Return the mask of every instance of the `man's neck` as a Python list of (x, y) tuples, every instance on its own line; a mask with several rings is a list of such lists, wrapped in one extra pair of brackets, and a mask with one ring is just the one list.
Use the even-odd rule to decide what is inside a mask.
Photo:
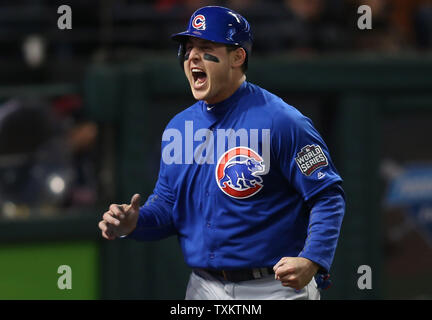
[(244, 73), (238, 80), (233, 82), (233, 83), (234, 84), (227, 86), (233, 90), (228, 91), (224, 96), (216, 98), (216, 99), (210, 101), (204, 100), (205, 103), (209, 105), (213, 105), (221, 102), (224, 101), (230, 97), (236, 92), (246, 79), (246, 75)]

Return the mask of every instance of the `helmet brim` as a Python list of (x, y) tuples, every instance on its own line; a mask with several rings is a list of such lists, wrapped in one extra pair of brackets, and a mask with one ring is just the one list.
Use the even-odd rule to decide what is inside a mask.
[(171, 38), (173, 40), (179, 42), (183, 42), (189, 38), (190, 37), (194, 37), (201, 38), (202, 34), (201, 32), (197, 31), (192, 32), (186, 31), (172, 35)]
[(222, 39), (215, 37), (211, 38), (197, 30), (193, 30), (195, 31), (186, 31), (172, 35), (171, 39), (177, 42), (184, 43), (189, 37), (193, 37), (202, 39), (210, 41), (216, 43), (237, 45), (241, 46), (240, 45), (239, 43), (233, 43), (233, 42), (226, 39)]

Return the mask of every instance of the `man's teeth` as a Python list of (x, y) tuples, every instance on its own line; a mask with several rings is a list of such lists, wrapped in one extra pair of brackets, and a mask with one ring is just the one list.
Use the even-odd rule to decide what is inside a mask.
[(193, 68), (191, 69), (192, 73), (204, 73), (204, 71), (200, 69), (196, 68)]

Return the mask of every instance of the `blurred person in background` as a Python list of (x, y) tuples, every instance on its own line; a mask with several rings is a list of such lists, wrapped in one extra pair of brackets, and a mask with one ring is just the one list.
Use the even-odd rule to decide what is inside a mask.
[[(81, 101), (77, 96), (65, 96), (56, 98), (52, 102), (48, 99), (30, 99), (18, 98), (10, 99), (0, 106), (0, 205), (4, 208), (3, 213), (9, 218), (29, 216), (31, 208), (43, 214), (52, 212), (51, 208), (90, 205), (96, 201), (96, 183), (93, 148), (96, 141), (98, 132), (96, 124), (88, 121), (80, 117)], [(19, 207), (28, 209), (19, 211)]]
[(287, 18), (286, 24), (284, 30), (287, 36), (284, 42), (287, 47), (294, 50), (304, 52), (312, 51), (313, 52), (325, 52), (346, 49), (346, 36), (344, 29), (343, 12), (344, 8), (342, 3), (333, 1), (317, 0), (284, 0), (283, 2)]
[[(408, 46), (406, 35), (405, 37), (400, 26), (394, 18), (398, 8), (393, 1), (385, 0), (365, 0), (360, 3), (354, 0), (348, 0), (347, 3), (349, 7), (349, 20), (350, 18), (349, 28), (352, 32), (351, 44), (350, 49), (357, 52), (399, 52)], [(359, 5), (366, 5), (370, 7), (372, 16), (372, 28), (363, 30), (358, 28), (357, 22), (360, 16), (357, 12)]]
[(284, 48), (283, 38), (284, 34), (281, 27), (285, 19), (281, 5), (281, 2), (277, 1), (247, 0), (226, 0), (223, 5), (238, 12), (241, 12), (248, 17), (249, 24), (260, 27), (254, 29), (254, 37), (255, 41), (254, 48), (254, 54), (265, 55), (277, 54), (281, 52), (280, 50)]
[(218, 1), (214, 0), (156, 0), (153, 6), (154, 10), (159, 13), (170, 15), (174, 18), (175, 22), (173, 26), (169, 26), (171, 30), (171, 28), (177, 28), (183, 25), (189, 18), (192, 13), (199, 7), (205, 5), (209, 6), (212, 5), (216, 5)]
[(403, 48), (407, 50), (424, 49), (430, 48), (432, 29), (431, 25), (432, 23), (432, 0), (412, 0), (408, 1), (404, 0), (394, 0), (387, 2), (390, 6), (388, 14), (388, 18), (392, 26), (393, 31), (401, 37), (405, 45)]
[(416, 44), (419, 49), (426, 50), (432, 50), (432, 0), (423, 1), (423, 3), (418, 7), (414, 13), (414, 27)]
[[(156, 0), (154, 4), (154, 8), (158, 11), (162, 12), (165, 11), (172, 10), (175, 8), (182, 8), (191, 13), (194, 11), (200, 6), (204, 4), (207, 5), (216, 5), (217, 1), (215, 0)], [(187, 19), (189, 18), (188, 16)]]
[(60, 135), (64, 136), (65, 143), (71, 156), (71, 160), (74, 172), (74, 181), (69, 193), (64, 202), (64, 206), (79, 205), (90, 205), (95, 203), (97, 192), (97, 179), (96, 175), (97, 169), (97, 151), (95, 147), (97, 143), (98, 135), (98, 127), (96, 123), (85, 118), (83, 110), (83, 102), (80, 96), (76, 95), (67, 95), (58, 98), (53, 101), (53, 110), (57, 120), (62, 124)]
[[(261, 12), (261, 19), (257, 19), (256, 23), (259, 27), (256, 34), (257, 42), (262, 44), (258, 47), (258, 51), (270, 54), (275, 54), (291, 52), (292, 53), (310, 54), (344, 50), (347, 45), (347, 39), (348, 35), (345, 31), (344, 24), (344, 12), (345, 8), (342, 2), (336, 1), (314, 0), (285, 0), (278, 2), (265, 2), (265, 8), (263, 2), (259, 2), (261, 7), (257, 11)], [(249, 6), (251, 7), (255, 6), (255, 1)], [(252, 21), (256, 16), (252, 15)]]
[[(11, 99), (0, 105), (0, 202), (2, 205), (7, 204), (11, 205), (30, 204), (35, 204), (43, 188), (36, 180), (34, 172), (34, 163), (38, 161), (38, 150), (50, 140), (54, 133), (54, 127), (47, 111), (47, 103), (40, 101), (28, 101), (20, 99)], [(3, 210), (3, 214), (13, 216), (13, 213)]]

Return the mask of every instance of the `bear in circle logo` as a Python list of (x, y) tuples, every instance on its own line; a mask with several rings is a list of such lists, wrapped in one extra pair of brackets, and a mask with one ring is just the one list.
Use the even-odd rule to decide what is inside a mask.
[(217, 163), (215, 172), (217, 185), (224, 193), (233, 198), (240, 199), (248, 198), (259, 192), (263, 187), (263, 180), (261, 176), (259, 176), (265, 172), (265, 166), (263, 158), (257, 153), (251, 149), (246, 147), (236, 147), (229, 150), (222, 155)]

